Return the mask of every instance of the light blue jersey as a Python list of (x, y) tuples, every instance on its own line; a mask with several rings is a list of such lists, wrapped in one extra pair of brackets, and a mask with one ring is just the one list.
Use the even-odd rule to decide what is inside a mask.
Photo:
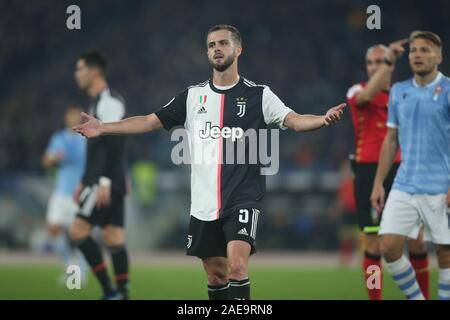
[(450, 79), (439, 73), (435, 80), (425, 86), (419, 86), (413, 78), (396, 84), (392, 88), (389, 100), (388, 117), (387, 126), (391, 128), (397, 128), (402, 158), (400, 167), (397, 173), (392, 189), (414, 194), (418, 193), (427, 194), (447, 193), (450, 183)]
[(86, 143), (83, 137), (67, 129), (62, 129), (53, 134), (46, 151), (49, 154), (53, 154), (62, 153), (64, 156), (63, 160), (59, 163), (55, 188), (55, 192), (61, 193), (67, 195), (72, 195), (76, 187), (81, 180), (84, 171), (86, 150)]

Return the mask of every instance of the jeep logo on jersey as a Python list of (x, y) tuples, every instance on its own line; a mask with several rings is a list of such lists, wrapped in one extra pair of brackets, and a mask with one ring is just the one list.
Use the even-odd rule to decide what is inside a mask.
[(242, 98), (236, 98), (237, 107), (239, 108), (237, 115), (242, 118), (245, 114), (246, 108), (246, 102), (247, 100), (248, 99), (240, 97)]
[(199, 130), (199, 137), (203, 139), (211, 138), (216, 139), (220, 138), (221, 137), (226, 139), (230, 137), (232, 142), (236, 141), (244, 136), (244, 131), (242, 128), (238, 127), (225, 127), (221, 128), (218, 126), (212, 126), (211, 122), (206, 122), (205, 124), (205, 128), (201, 130)]

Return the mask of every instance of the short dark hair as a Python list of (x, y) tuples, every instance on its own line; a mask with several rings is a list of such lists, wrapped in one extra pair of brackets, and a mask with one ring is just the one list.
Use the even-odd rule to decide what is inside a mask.
[(238, 29), (235, 27), (231, 25), (224, 24), (220, 24), (212, 27), (208, 30), (206, 37), (206, 43), (207, 41), (207, 37), (208, 37), (210, 33), (220, 30), (227, 30), (231, 32), (233, 40), (238, 44), (241, 46), (242, 46), (242, 38), (240, 33)]
[(84, 60), (85, 64), (90, 67), (96, 67), (103, 73), (101, 74), (105, 74), (107, 66), (107, 61), (105, 57), (101, 54), (99, 52), (93, 51), (87, 51), (79, 55), (78, 60)]
[(424, 31), (416, 30), (411, 33), (409, 37), (409, 42), (411, 42), (416, 39), (423, 39), (429, 41), (435, 45), (439, 50), (442, 50), (442, 43), (440, 37), (435, 33), (428, 31)]

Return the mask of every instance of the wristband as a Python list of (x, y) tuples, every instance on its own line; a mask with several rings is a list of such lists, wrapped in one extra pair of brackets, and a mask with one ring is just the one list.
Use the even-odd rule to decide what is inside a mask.
[(101, 186), (110, 187), (112, 183), (112, 180), (110, 178), (102, 176), (102, 177), (99, 178), (99, 185)]

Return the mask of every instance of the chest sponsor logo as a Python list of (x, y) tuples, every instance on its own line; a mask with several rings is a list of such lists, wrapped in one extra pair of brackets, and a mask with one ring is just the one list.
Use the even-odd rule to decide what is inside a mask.
[(221, 128), (218, 126), (213, 126), (210, 121), (205, 123), (205, 128), (199, 131), (199, 136), (201, 139), (205, 139), (210, 138), (217, 139), (221, 137), (226, 139), (230, 138), (233, 142), (236, 141), (244, 136), (244, 131), (242, 128), (238, 127), (225, 127)]

